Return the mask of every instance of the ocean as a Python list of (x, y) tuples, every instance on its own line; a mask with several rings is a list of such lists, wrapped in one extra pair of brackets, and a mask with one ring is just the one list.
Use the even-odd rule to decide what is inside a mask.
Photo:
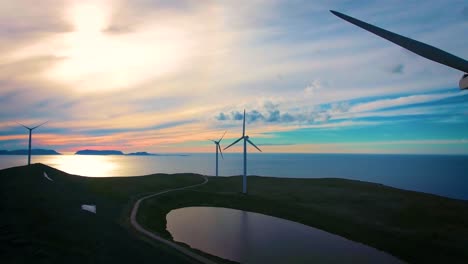
[[(342, 178), (372, 182), (403, 189), (424, 192), (459, 199), (468, 200), (468, 156), (434, 155), (386, 155), (364, 154), (286, 154), (257, 153), (248, 155), (248, 175), (297, 178)], [(189, 172), (207, 175), (215, 175), (215, 154), (201, 153), (192, 154), (159, 156), (93, 156), (71, 155), (43, 156), (32, 156), (32, 163), (42, 163), (72, 174), (95, 177), (128, 176), (135, 176), (156, 173), (180, 173)], [(241, 175), (243, 171), (243, 164), (242, 153), (226, 153), (223, 160), (219, 156), (219, 175), (224, 176)], [(0, 169), (27, 164), (27, 156), (6, 156), (0, 156)]]

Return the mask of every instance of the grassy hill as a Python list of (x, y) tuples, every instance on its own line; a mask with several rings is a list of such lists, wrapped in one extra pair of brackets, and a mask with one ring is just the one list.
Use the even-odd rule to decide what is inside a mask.
[[(170, 240), (170, 235), (166, 230), (166, 214), (173, 209), (188, 206), (218, 206), (263, 213), (299, 222), (364, 243), (387, 252), (411, 263), (468, 263), (468, 201), (456, 200), (428, 194), (401, 190), (371, 183), (339, 179), (299, 179), (256, 177), (249, 177), (249, 195), (240, 194), (241, 177), (210, 177), (208, 184), (193, 189), (168, 193), (143, 201), (138, 215), (139, 223)], [(130, 228), (128, 220), (131, 207), (138, 198), (150, 193), (199, 183), (204, 180), (198, 174), (158, 174), (138, 177), (90, 178), (71, 175), (41, 164), (0, 170), (0, 263), (194, 263), (194, 261), (167, 247), (141, 236)], [(97, 215), (80, 209), (82, 204), (97, 204)], [(45, 171), (53, 181), (49, 181), (42, 175)]]
[[(183, 175), (155, 175), (138, 177), (106, 178), (89, 178), (71, 175), (40, 164), (0, 170), (0, 263), (7, 263), (156, 263), (192, 263), (193, 261), (170, 248), (154, 243), (150, 244), (136, 234), (129, 228), (127, 219), (132, 201), (141, 194), (202, 182), (201, 176), (187, 174)], [(97, 214), (81, 210), (81, 204), (97, 204)], [(45, 171), (53, 182), (42, 176)]]
[(175, 192), (143, 201), (138, 218), (141, 224), (167, 238), (172, 239), (166, 229), (166, 214), (172, 209), (190, 206), (215, 206), (246, 210), (284, 218), (322, 229), (380, 249), (410, 263), (468, 263), (468, 201), (456, 200), (423, 193), (402, 190), (372, 183), (341, 179), (301, 179), (258, 177), (248, 176), (249, 195), (239, 194), (241, 187), (241, 177), (235, 177), (210, 177), (208, 184), (195, 189)]

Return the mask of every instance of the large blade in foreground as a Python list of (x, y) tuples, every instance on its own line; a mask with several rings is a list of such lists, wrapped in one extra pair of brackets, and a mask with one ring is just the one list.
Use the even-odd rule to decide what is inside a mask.
[(262, 152), (255, 144), (248, 139), (247, 138), (247, 142), (251, 144), (253, 146), (258, 150), (261, 152)]
[(338, 12), (330, 10), (330, 12), (339, 17), (355, 25), (375, 34), (392, 42), (421, 56), (433, 61), (440, 63), (453, 68), (457, 69), (466, 73), (468, 72), (468, 61), (465, 60), (442, 50), (429, 45), (397, 34), (383, 29)]
[(227, 149), (238, 142), (244, 138), (245, 137), (242, 137), (238, 139), (228, 146), (223, 149), (225, 150)]

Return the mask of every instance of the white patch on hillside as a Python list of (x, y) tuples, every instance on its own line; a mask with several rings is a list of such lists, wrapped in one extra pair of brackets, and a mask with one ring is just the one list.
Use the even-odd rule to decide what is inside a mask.
[(53, 181), (47, 174), (46, 172), (43, 172), (43, 176), (50, 181)]
[(81, 205), (81, 209), (87, 211), (91, 212), (96, 214), (96, 205)]

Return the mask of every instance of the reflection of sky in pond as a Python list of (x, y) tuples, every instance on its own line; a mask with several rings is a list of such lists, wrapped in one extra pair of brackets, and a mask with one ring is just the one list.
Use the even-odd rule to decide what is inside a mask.
[(225, 208), (203, 207), (188, 207), (171, 211), (167, 216), (167, 229), (176, 241), (186, 243), (192, 247), (223, 258), (243, 263), (402, 263), (398, 259), (386, 253), (367, 246), (321, 230), (283, 219), (260, 214)]

